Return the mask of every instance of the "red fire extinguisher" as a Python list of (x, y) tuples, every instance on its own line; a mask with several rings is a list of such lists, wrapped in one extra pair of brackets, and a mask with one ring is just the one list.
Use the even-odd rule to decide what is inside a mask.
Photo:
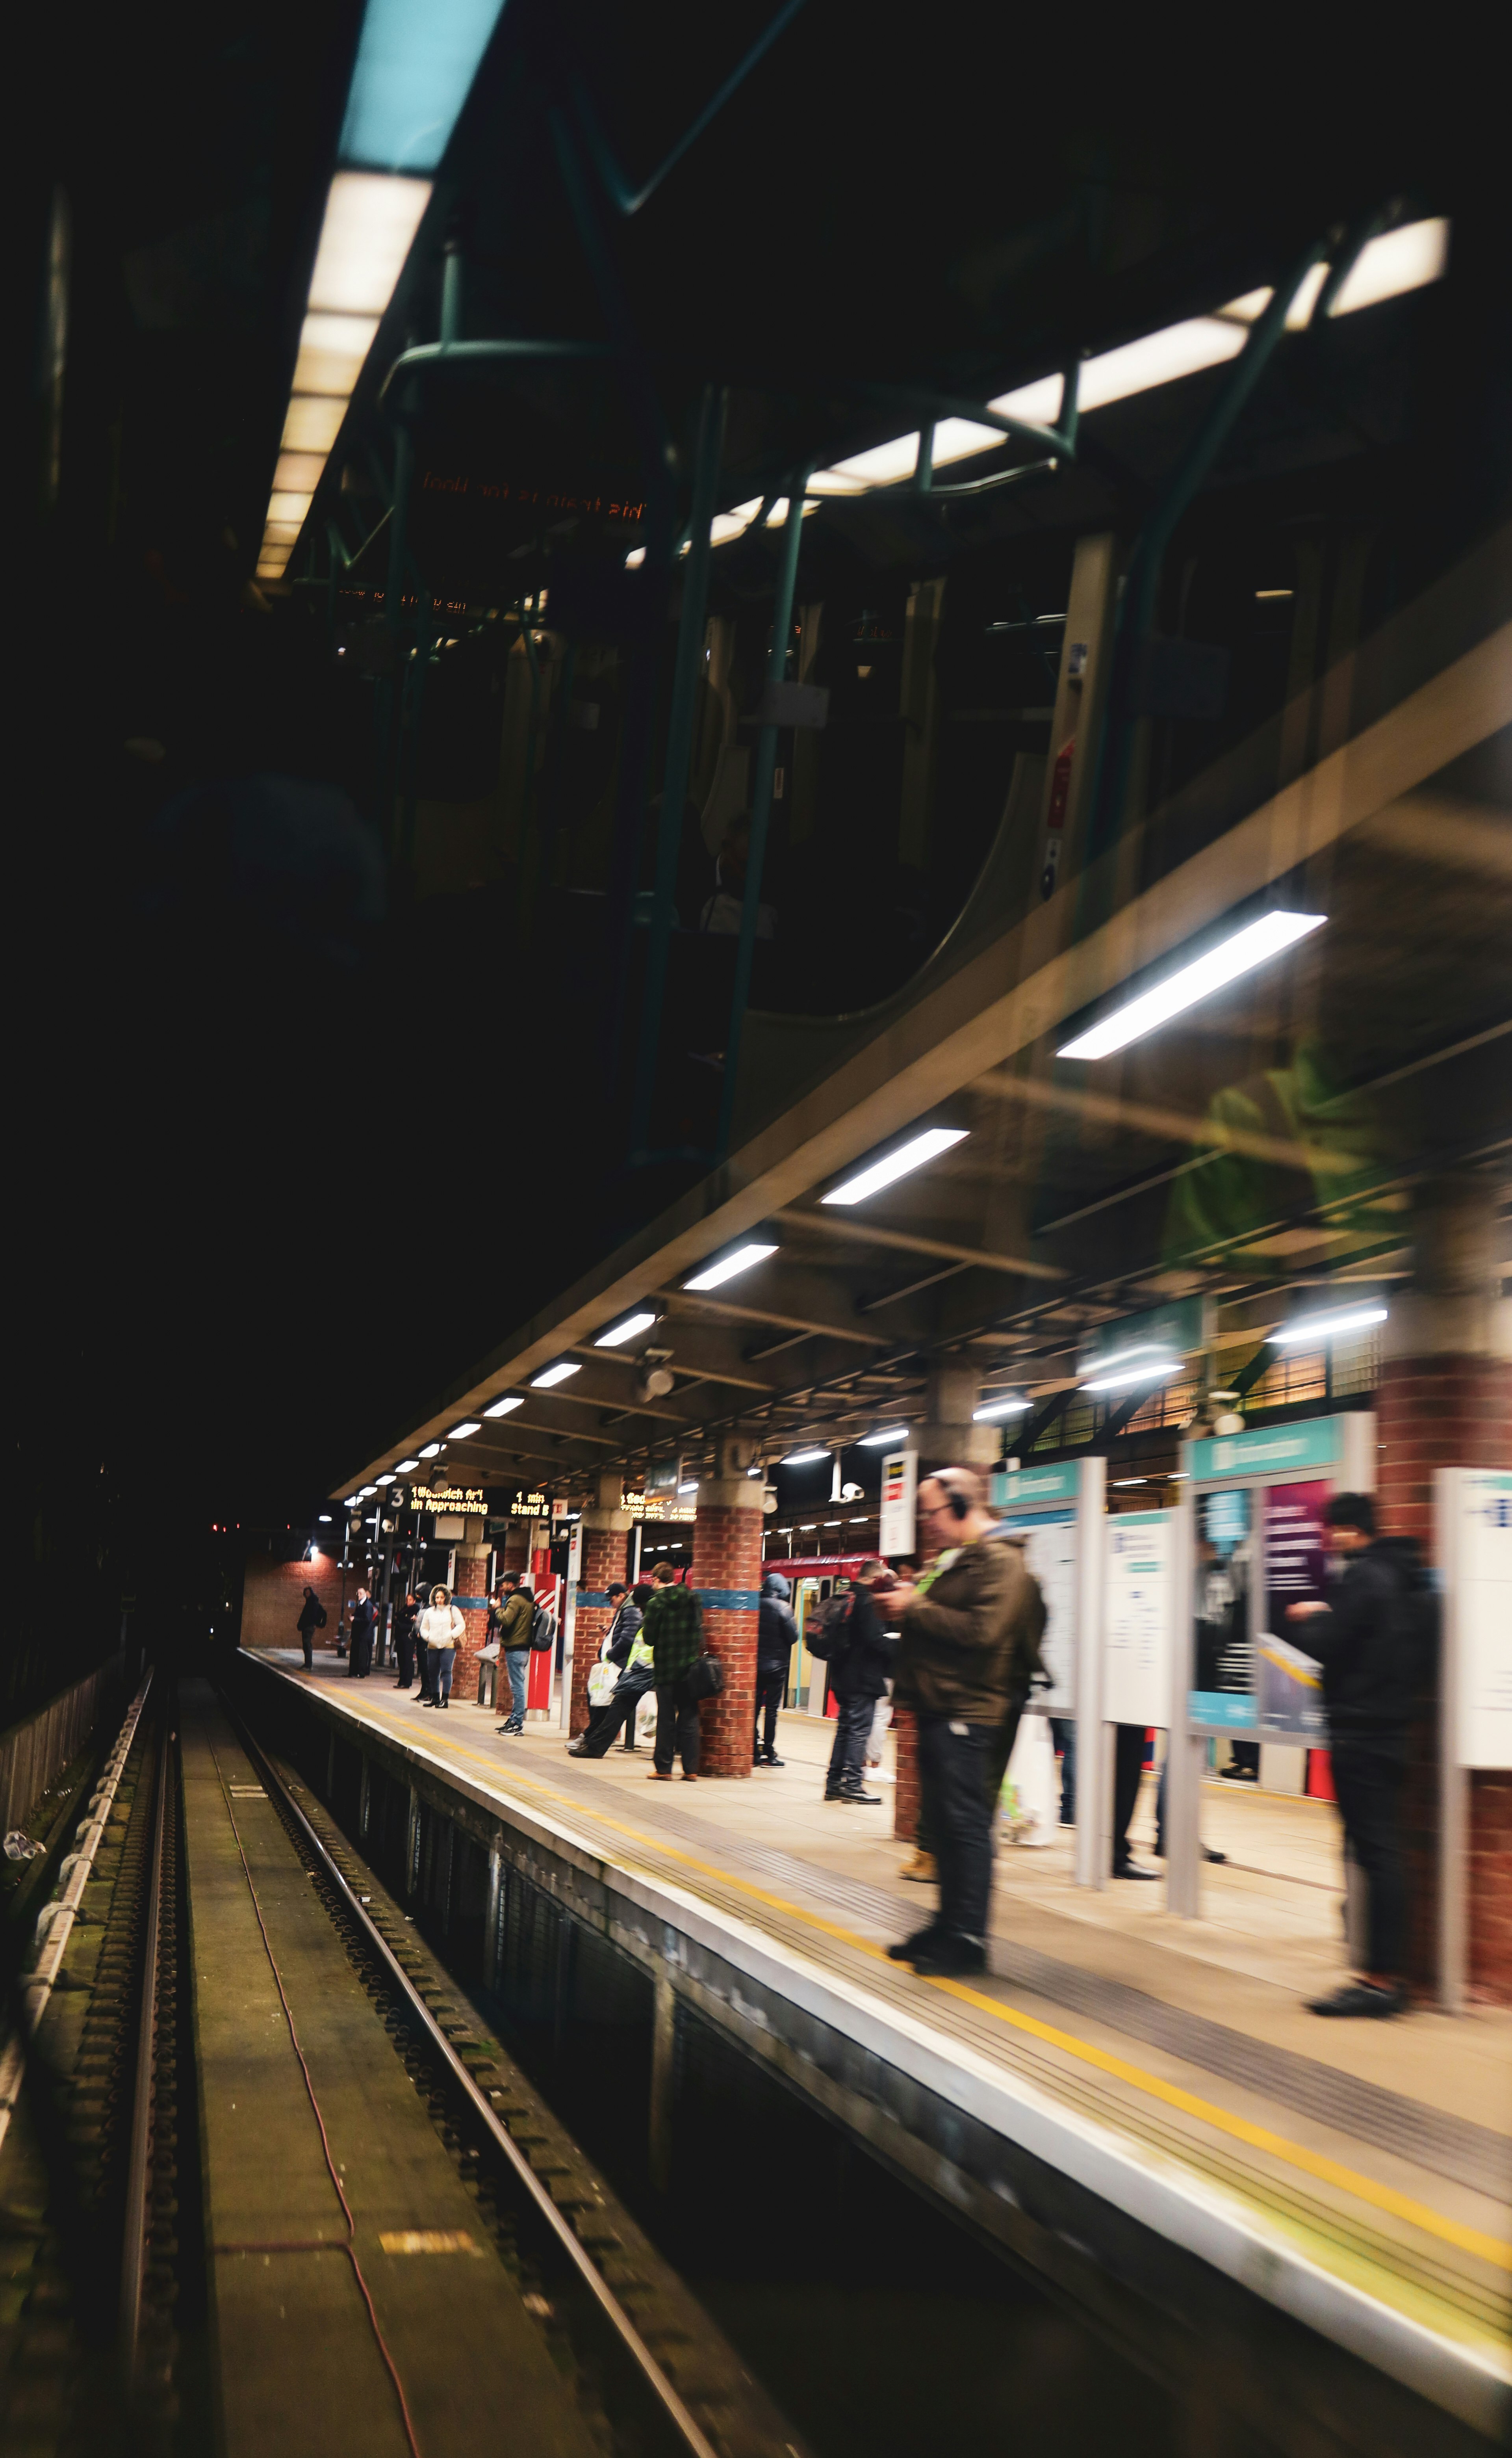
[(1075, 741), (1073, 735), (1063, 745), (1054, 762), (1046, 820), (1046, 860), (1041, 881), (1042, 899), (1047, 900), (1053, 892), (1056, 884), (1068, 803)]

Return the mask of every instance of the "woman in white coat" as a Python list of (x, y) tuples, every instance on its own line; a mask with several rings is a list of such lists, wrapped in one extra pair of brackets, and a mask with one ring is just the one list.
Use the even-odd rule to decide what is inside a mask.
[(419, 1636), (426, 1649), (429, 1674), (429, 1694), (419, 1702), (425, 1707), (448, 1708), (457, 1646), (466, 1635), (466, 1621), (444, 1584), (432, 1588), (428, 1606), (420, 1618)]

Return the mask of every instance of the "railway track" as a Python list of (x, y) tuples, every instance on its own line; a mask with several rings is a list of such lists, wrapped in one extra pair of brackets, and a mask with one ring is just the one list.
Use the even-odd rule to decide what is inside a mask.
[(0, 2233), (10, 2260), (0, 2314), (0, 2458), (259, 2451), (267, 2447), (446, 2458), (494, 2445), (501, 2383), (531, 2447), (607, 2458), (801, 2458), (796, 2434), (516, 2067), (308, 1789), (199, 1684), (180, 1701), (144, 1688), (130, 1711), (12, 1989), (11, 2100), (0, 2151)]

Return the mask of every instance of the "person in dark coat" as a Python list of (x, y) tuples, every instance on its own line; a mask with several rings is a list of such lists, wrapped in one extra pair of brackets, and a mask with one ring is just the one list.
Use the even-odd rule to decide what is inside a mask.
[(880, 1560), (873, 1557), (860, 1564), (853, 1585), (842, 1644), (828, 1659), (829, 1681), (839, 1707), (823, 1799), (875, 1806), (882, 1797), (864, 1791), (864, 1759), (878, 1699), (885, 1694), (893, 1652), (872, 1590), (885, 1568)]
[(783, 1762), (775, 1750), (777, 1713), (785, 1699), (789, 1678), (791, 1652), (798, 1635), (790, 1601), (791, 1588), (784, 1574), (770, 1570), (763, 1576), (758, 1614), (754, 1765), (780, 1766)]
[(1374, 1503), (1369, 1494), (1338, 1493), (1324, 1506), (1325, 1541), (1343, 1568), (1332, 1603), (1299, 1601), (1287, 1608), (1298, 1643), (1321, 1665), (1334, 1788), (1351, 1854), (1366, 1877), (1369, 1899), (1368, 1968), (1336, 1991), (1310, 2003), (1310, 2010), (1328, 2016), (1390, 2017), (1406, 2008), (1407, 1906), (1400, 1836), (1401, 1806), (1412, 1708), (1412, 1675), (1401, 1629), (1406, 1582), (1400, 1549), (1377, 1537)]
[(302, 1646), (305, 1669), (313, 1670), (313, 1634), (316, 1629), (322, 1629), (326, 1626), (327, 1616), (313, 1586), (306, 1583), (304, 1590), (304, 1598), (297, 1624)]
[(597, 1759), (605, 1755), (622, 1725), (627, 1736), (623, 1747), (633, 1752), (636, 1716), (640, 1699), (653, 1685), (653, 1666), (651, 1649), (640, 1637), (641, 1625), (652, 1590), (649, 1583), (637, 1585), (620, 1606), (607, 1635), (601, 1658), (620, 1667), (619, 1678), (609, 1699), (592, 1710), (588, 1729), (568, 1745), (569, 1755)]
[(419, 1605), (414, 1594), (406, 1592), (396, 1618), (396, 1641), (399, 1670), (395, 1685), (407, 1692), (414, 1679)]
[(367, 1677), (370, 1668), (374, 1634), (378, 1619), (378, 1610), (364, 1586), (359, 1586), (351, 1615), (348, 1677)]

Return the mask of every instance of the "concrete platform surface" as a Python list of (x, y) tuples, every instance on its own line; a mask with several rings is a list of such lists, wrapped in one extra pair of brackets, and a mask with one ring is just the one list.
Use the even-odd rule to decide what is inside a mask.
[(830, 1731), (806, 1718), (784, 1717), (778, 1743), (786, 1764), (741, 1781), (651, 1785), (646, 1753), (573, 1760), (558, 1727), (538, 1721), (511, 1740), (472, 1702), (426, 1712), (383, 1670), (359, 1682), (330, 1662), (305, 1676), (297, 1654), (263, 1658), (502, 1813), (559, 1836), (599, 1864), (737, 1934), (777, 1953), (798, 1997), (824, 1980), (865, 2012), (868, 2034), (915, 2044), (956, 2070), (963, 2100), (980, 2078), (1097, 2142), (1136, 2198), (1152, 2180), (1192, 2214), (1219, 2215), (1255, 2244), (1254, 2284), (1284, 2252), (1289, 2266), (1369, 2345), (1398, 2334), (1423, 2357), (1482, 2382), (1496, 2414), (1512, 2375), (1512, 2020), (1492, 2012), (1452, 2019), (1427, 2010), (1386, 2024), (1332, 2024), (1307, 2013), (1301, 2001), (1342, 1974), (1341, 1883), (1335, 1816), (1326, 1805), (1218, 1782), (1204, 1794), (1204, 1835), (1230, 1862), (1205, 1873), (1203, 1918), (1183, 1923), (1165, 1911), (1163, 1886), (1116, 1884), (1101, 1894), (1072, 1887), (1068, 1844), (1030, 1852), (1004, 1844), (997, 1861), (990, 1975), (977, 1983), (922, 1979), (885, 1959), (885, 1944), (923, 1923), (933, 1895), (899, 1877), (907, 1850), (891, 1839), (892, 1790), (872, 1809), (825, 1804), (820, 1795)]

